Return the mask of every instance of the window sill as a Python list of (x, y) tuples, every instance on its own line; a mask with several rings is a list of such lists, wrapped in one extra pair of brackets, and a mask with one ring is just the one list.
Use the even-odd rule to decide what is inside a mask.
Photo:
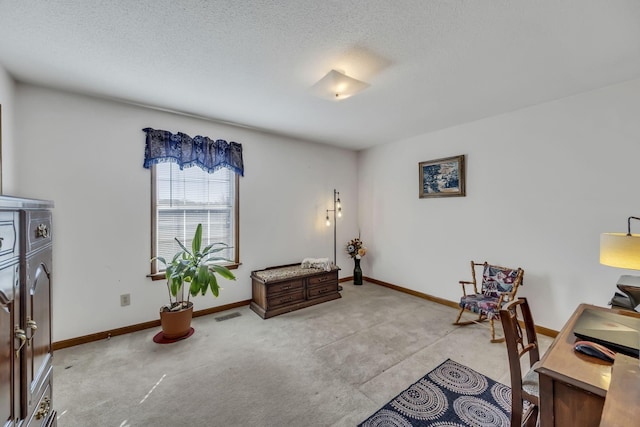
[[(154, 273), (152, 273), (146, 276), (147, 277), (151, 279), (153, 281), (161, 280), (165, 280), (166, 276), (164, 271), (160, 272)], [(222, 264), (230, 270), (234, 270), (239, 268), (239, 266), (243, 264), (240, 263), (231, 263), (227, 264)]]

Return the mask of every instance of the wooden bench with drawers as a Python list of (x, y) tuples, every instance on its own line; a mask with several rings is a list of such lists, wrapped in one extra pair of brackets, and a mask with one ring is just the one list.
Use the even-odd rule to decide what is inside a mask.
[(253, 271), (251, 275), (252, 283), (252, 301), (249, 307), (264, 319), (335, 299), (341, 298), (338, 288), (338, 274), (339, 268), (334, 266), (331, 271), (314, 268), (302, 268), (300, 264), (292, 264)]

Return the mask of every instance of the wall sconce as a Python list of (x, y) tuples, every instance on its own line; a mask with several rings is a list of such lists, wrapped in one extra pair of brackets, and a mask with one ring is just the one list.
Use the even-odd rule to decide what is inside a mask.
[(339, 193), (335, 188), (334, 190), (333, 209), (326, 209), (326, 225), (331, 227), (331, 221), (329, 216), (329, 212), (333, 212), (334, 238), (334, 265), (337, 265), (337, 261), (336, 240), (336, 234), (337, 230), (336, 225), (336, 216), (341, 218), (342, 214), (341, 204), (340, 200)]
[(319, 97), (335, 101), (339, 101), (350, 97), (369, 87), (369, 84), (346, 75), (344, 72), (336, 70), (332, 70), (311, 87), (311, 93)]
[(619, 268), (640, 270), (640, 234), (631, 234), (630, 229), (630, 223), (631, 219), (640, 220), (640, 218), (632, 216), (628, 218), (628, 231), (626, 234), (622, 233), (605, 233), (601, 234), (600, 243), (600, 262), (601, 264)]

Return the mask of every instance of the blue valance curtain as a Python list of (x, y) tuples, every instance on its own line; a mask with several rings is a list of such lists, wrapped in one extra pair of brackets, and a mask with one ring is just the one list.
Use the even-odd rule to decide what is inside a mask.
[(142, 130), (146, 133), (144, 168), (150, 168), (154, 164), (165, 162), (173, 162), (178, 164), (181, 170), (186, 167), (198, 166), (210, 174), (221, 168), (225, 167), (242, 176), (244, 175), (242, 152), (242, 145), (235, 142), (228, 142), (224, 140), (215, 140), (199, 135), (192, 138), (181, 132), (174, 134), (168, 131), (146, 128)]

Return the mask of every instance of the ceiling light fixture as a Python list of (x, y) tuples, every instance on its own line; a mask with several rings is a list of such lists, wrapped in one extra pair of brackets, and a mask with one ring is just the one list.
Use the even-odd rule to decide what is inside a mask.
[(332, 70), (324, 76), (324, 77), (311, 87), (311, 92), (315, 95), (330, 100), (339, 101), (350, 97), (369, 87), (369, 84), (346, 75), (344, 72), (336, 70)]

